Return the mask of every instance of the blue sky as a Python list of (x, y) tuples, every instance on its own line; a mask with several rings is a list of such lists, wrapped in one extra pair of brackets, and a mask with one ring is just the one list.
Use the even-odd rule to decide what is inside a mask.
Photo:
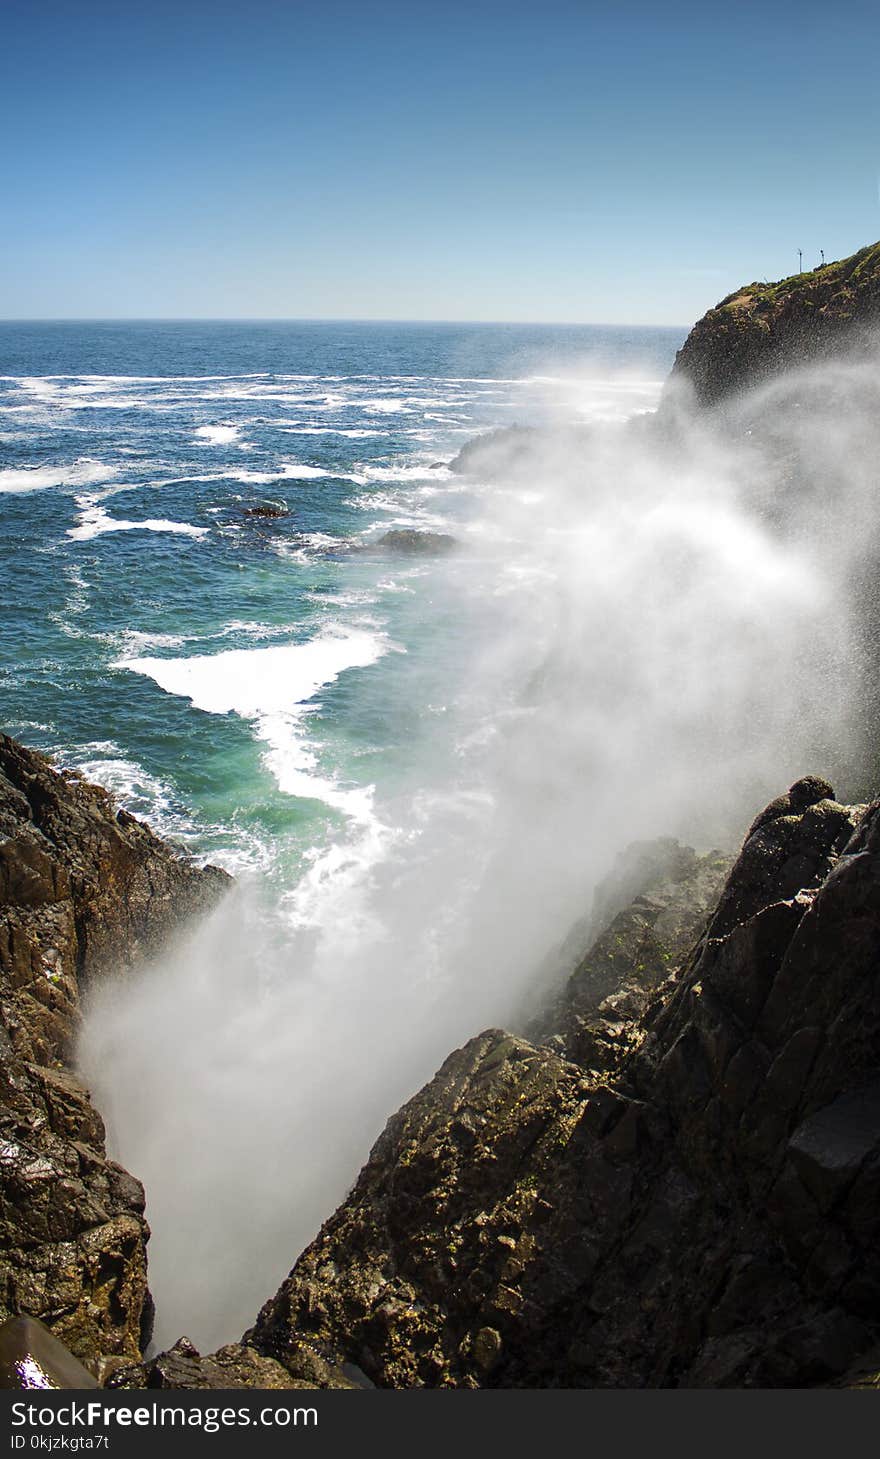
[(638, 0), (470, 0), (310, 0), (98, 1), (4, 0), (0, 68), (3, 151), (0, 317), (313, 317), (524, 320), (687, 324), (740, 282), (793, 273), (801, 246), (805, 265), (842, 256), (880, 236), (880, 90), (876, 82), (880, 13), (873, 4), (642, 3)]

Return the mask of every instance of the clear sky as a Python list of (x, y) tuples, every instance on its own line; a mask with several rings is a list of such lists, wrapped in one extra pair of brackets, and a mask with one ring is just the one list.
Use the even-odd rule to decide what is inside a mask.
[(3, 0), (0, 24), (0, 110), (3, 138), (0, 317), (317, 317), (566, 321), (687, 324), (740, 282), (796, 272), (799, 246), (806, 266), (847, 254), (880, 236), (880, 104), (880, 10), (876, 3), (622, 0), (207, 0)]

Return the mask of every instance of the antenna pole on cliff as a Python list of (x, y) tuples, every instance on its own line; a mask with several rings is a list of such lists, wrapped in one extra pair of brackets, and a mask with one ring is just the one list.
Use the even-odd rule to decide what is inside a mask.
[(802, 265), (802, 250), (798, 248), (799, 266), (799, 271), (798, 269), (799, 274), (803, 272)]

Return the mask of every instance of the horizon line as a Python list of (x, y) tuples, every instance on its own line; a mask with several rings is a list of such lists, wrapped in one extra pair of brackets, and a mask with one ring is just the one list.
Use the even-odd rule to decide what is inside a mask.
[(427, 325), (507, 327), (626, 329), (684, 330), (692, 328), (690, 324), (672, 324), (568, 320), (438, 319), (408, 317), (324, 316), (230, 316), (212, 315), (190, 316), (185, 315), (55, 316), (0, 316), (0, 324), (276, 324), (366, 324)]

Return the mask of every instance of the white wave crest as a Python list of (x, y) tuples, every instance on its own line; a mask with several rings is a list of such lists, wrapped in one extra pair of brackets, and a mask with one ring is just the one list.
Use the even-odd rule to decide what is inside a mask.
[(0, 492), (10, 493), (29, 492), (59, 486), (82, 486), (107, 480), (116, 474), (116, 467), (89, 458), (80, 458), (72, 464), (59, 464), (51, 466), (30, 466), (0, 470)]
[(115, 532), (139, 530), (188, 536), (195, 539), (204, 538), (210, 529), (164, 519), (149, 519), (138, 521), (113, 518), (96, 502), (82, 502), (79, 522), (76, 527), (68, 529), (67, 536), (76, 541), (87, 541), (104, 534)]
[(204, 442), (209, 445), (218, 445), (230, 443), (236, 441), (241, 433), (239, 427), (231, 424), (219, 424), (217, 425), (206, 425), (196, 428), (195, 435), (199, 443)]
[(317, 436), (326, 435), (338, 436), (356, 439), (380, 436), (384, 433), (377, 429), (366, 428), (350, 429), (327, 427), (288, 425), (276, 423), (277, 428), (285, 434)]
[(267, 746), (264, 762), (284, 794), (322, 801), (360, 823), (372, 822), (373, 787), (344, 788), (335, 780), (317, 773), (318, 758), (302, 737), (302, 724), (316, 695), (349, 668), (372, 666), (392, 647), (382, 634), (360, 630), (326, 632), (304, 643), (282, 644), (256, 649), (232, 649), (217, 654), (172, 658), (141, 657), (119, 659), (113, 666), (149, 677), (167, 693), (189, 699), (195, 707), (210, 714), (236, 714), (252, 722), (256, 734)]

